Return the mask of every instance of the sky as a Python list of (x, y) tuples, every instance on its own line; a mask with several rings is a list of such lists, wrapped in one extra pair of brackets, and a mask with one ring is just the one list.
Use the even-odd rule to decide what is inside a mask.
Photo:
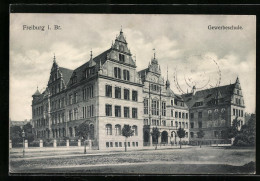
[[(10, 18), (10, 108), (9, 113), (11, 120), (18, 120), (31, 119), (31, 112), (32, 94), (36, 91), (38, 86), (40, 93), (46, 88), (49, 77), (54, 55), (59, 66), (71, 69), (75, 69), (86, 62), (90, 59), (90, 52), (92, 49), (94, 57), (111, 47), (112, 42), (120, 32), (121, 26), (132, 54), (136, 59), (137, 71), (147, 68), (155, 49), (156, 57), (161, 68), (162, 74), (166, 81), (168, 66), (168, 75), (171, 85), (172, 90), (177, 94), (181, 94), (176, 85), (176, 81), (174, 81), (174, 74), (178, 77), (178, 83), (184, 92), (191, 91), (190, 85), (195, 85), (201, 89), (234, 83), (238, 75), (242, 88), (246, 108), (246, 112), (252, 113), (255, 112), (256, 87), (256, 17), (245, 15), (167, 15), (103, 14), (25, 14), (11, 13)], [(209, 30), (209, 25), (214, 26), (242, 26), (241, 30)], [(29, 26), (45, 26), (44, 31), (38, 30), (29, 30), (23, 29), (24, 25)], [(54, 25), (60, 26), (60, 30), (54, 30)], [(47, 29), (48, 24), (51, 30)]]

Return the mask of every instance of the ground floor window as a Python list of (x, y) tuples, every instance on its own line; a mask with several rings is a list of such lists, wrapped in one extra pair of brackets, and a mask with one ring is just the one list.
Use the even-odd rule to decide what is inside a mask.
[(113, 147), (113, 142), (110, 142), (110, 147)]
[(118, 142), (115, 142), (115, 147), (118, 147)]
[(132, 146), (135, 147), (135, 142), (132, 142)]
[(109, 147), (109, 142), (106, 142), (106, 147)]
[(130, 147), (130, 142), (128, 142), (128, 147)]
[(138, 147), (138, 142), (136, 142), (136, 147)]
[(119, 147), (122, 147), (122, 142), (119, 142)]

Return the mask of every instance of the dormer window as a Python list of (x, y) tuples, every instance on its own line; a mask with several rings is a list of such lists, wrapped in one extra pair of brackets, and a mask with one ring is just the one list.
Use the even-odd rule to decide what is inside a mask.
[(119, 54), (119, 61), (121, 62), (125, 62), (125, 55), (121, 54)]

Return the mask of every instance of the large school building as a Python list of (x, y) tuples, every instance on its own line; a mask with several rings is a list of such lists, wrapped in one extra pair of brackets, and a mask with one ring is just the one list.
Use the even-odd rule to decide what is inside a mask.
[[(162, 76), (159, 62), (155, 54), (146, 69), (139, 71), (136, 70), (136, 63), (132, 56), (124, 35), (122, 29), (110, 48), (99, 55), (95, 57), (90, 56), (90, 60), (74, 70), (59, 66), (54, 56), (47, 88), (42, 93), (37, 90), (32, 96), (32, 122), (36, 139), (61, 139), (65, 138), (74, 139), (80, 139), (75, 135), (77, 126), (84, 122), (88, 122), (90, 130), (88, 138), (97, 149), (118, 149), (123, 148), (126, 143), (128, 147), (135, 148), (141, 148), (145, 146), (152, 146), (156, 141), (162, 146), (178, 144), (179, 140), (177, 133), (178, 128), (184, 128), (185, 132), (185, 136), (182, 141), (188, 143), (197, 139), (196, 135), (199, 130), (203, 130), (205, 134), (204, 140), (214, 140), (221, 139), (221, 133), (230, 125), (237, 116), (241, 125), (244, 124), (244, 104), (242, 92), (238, 77), (234, 84), (197, 91), (195, 86), (190, 94), (179, 95), (173, 92), (170, 87), (170, 82), (167, 75), (166, 82)], [(130, 125), (135, 134), (126, 140), (122, 135), (122, 129), (125, 124)], [(151, 134), (153, 127), (157, 127), (161, 133), (158, 140), (154, 140)]]

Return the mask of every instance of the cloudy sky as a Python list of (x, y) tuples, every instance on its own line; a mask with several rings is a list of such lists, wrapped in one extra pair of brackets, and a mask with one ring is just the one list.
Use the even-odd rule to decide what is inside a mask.
[[(176, 87), (173, 76), (175, 71), (178, 76), (178, 82), (183, 90), (190, 91), (189, 87), (185, 84), (185, 78), (189, 81), (201, 86), (209, 81), (208, 86), (216, 86), (217, 80), (221, 80), (220, 85), (229, 84), (235, 82), (236, 77), (239, 76), (245, 101), (247, 112), (255, 112), (256, 56), (256, 16), (236, 16), (212, 15), (208, 16), (202, 15), (124, 15), (120, 14), (116, 15), (78, 14), (10, 14), (10, 119), (17, 120), (31, 119), (31, 107), (32, 95), (36, 90), (38, 85), (41, 92), (46, 88), (53, 60), (54, 52), (59, 66), (74, 69), (89, 60), (91, 48), (93, 52), (93, 56), (96, 56), (109, 48), (119, 33), (121, 25), (132, 54), (136, 56), (137, 70), (146, 68), (153, 54), (153, 48), (155, 48), (157, 57), (162, 70), (162, 74), (166, 79), (167, 65), (169, 70), (169, 76), (171, 87), (176, 93), (180, 93)], [(209, 30), (208, 25), (215, 26), (241, 26), (243, 30)], [(44, 31), (36, 30), (23, 30), (23, 25), (45, 26)], [(53, 30), (54, 25), (59, 25), (62, 30)], [(48, 24), (52, 30), (47, 30)], [(202, 57), (202, 61), (197, 57)], [(221, 71), (221, 77), (218, 72)]]

